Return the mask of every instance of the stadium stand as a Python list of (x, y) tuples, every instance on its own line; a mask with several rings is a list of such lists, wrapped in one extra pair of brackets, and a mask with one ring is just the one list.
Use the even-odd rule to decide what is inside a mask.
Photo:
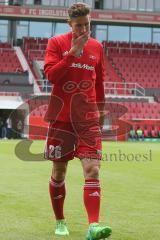
[[(125, 102), (121, 103), (128, 109), (128, 112), (122, 117), (125, 119), (156, 119), (160, 119), (160, 105), (157, 103), (153, 103), (135, 102)], [(119, 104), (121, 104), (120, 102)]]
[[(118, 79), (113, 76), (117, 73), (122, 82), (126, 82), (135, 83), (135, 82), (139, 84), (145, 88), (160, 88), (160, 74), (159, 70), (160, 58), (160, 45), (154, 44), (131, 43), (123, 42), (103, 42), (106, 54), (107, 61), (111, 64), (113, 68), (115, 73), (109, 78), (110, 81), (114, 81)], [(109, 66), (108, 71), (111, 70)]]
[[(34, 76), (36, 81), (39, 86), (41, 92), (46, 92), (45, 81), (44, 75), (42, 69), (45, 51), (47, 45), (48, 39), (46, 38), (36, 38), (24, 37), (22, 41), (22, 50), (24, 54)], [(50, 89), (51, 91), (51, 88)]]
[(45, 50), (47, 45), (48, 39), (42, 38), (44, 39), (38, 38), (30, 38), (24, 37), (23, 40), (23, 50), (30, 64), (33, 65), (33, 61), (36, 60), (43, 60), (44, 58)]
[(18, 59), (15, 51), (9, 43), (0, 43), (0, 72), (8, 73), (23, 72), (23, 69), (20, 62), (19, 63), (19, 59)]
[(18, 57), (15, 50), (11, 45), (11, 44), (6, 42), (4, 43), (0, 43), (0, 92), (15, 92), (15, 88), (17, 92), (17, 93), (22, 92), (29, 92), (29, 93), (33, 92), (33, 85), (29, 83), (28, 76), (28, 71), (24, 71), (24, 70)]

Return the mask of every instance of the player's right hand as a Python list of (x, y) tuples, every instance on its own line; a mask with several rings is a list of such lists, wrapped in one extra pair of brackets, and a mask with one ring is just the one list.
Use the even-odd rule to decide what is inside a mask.
[(74, 55), (75, 56), (80, 56), (83, 51), (83, 49), (87, 42), (89, 38), (90, 34), (91, 33), (87, 31), (87, 32), (84, 33), (77, 37), (76, 33), (74, 31), (72, 34), (72, 41), (70, 53)]

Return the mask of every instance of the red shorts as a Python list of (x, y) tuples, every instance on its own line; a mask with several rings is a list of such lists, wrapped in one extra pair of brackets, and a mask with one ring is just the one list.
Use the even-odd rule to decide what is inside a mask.
[(96, 121), (91, 121), (83, 123), (74, 123), (55, 121), (57, 122), (51, 122), (49, 126), (47, 139), (46, 140), (46, 144), (44, 153), (44, 157), (47, 159), (54, 161), (67, 161), (71, 160), (75, 157), (82, 159), (82, 158), (99, 159), (99, 161), (102, 157), (102, 140), (100, 127), (98, 122)]

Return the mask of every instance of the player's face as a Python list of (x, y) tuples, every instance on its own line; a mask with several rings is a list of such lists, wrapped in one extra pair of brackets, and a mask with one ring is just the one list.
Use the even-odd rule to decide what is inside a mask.
[(87, 32), (90, 33), (90, 15), (86, 15), (88, 16), (83, 16), (75, 18), (69, 20), (69, 25), (71, 26), (73, 33), (74, 31), (77, 35), (77, 37)]

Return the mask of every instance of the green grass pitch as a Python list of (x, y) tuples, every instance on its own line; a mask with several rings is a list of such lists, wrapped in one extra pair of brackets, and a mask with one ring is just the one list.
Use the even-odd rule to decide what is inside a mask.
[[(23, 161), (18, 159), (15, 154), (15, 147), (18, 141), (0, 141), (0, 240), (56, 240), (60, 239), (77, 240), (84, 240), (88, 225), (85, 210), (83, 204), (83, 196), (82, 192), (83, 180), (82, 171), (80, 161), (76, 159), (70, 162), (66, 180), (68, 192), (65, 205), (65, 213), (70, 233), (69, 237), (58, 238), (54, 236), (54, 221), (48, 191), (48, 185), (51, 169), (51, 162), (47, 161), (35, 162)], [(101, 166), (102, 199), (101, 210), (101, 223), (110, 225), (113, 230), (112, 240), (144, 240), (148, 239), (159, 240), (160, 238), (160, 147), (159, 143), (145, 143), (103, 142), (103, 153), (107, 153), (110, 157), (104, 157)], [(43, 150), (44, 141), (34, 141), (31, 150), (34, 153), (41, 153)], [(122, 160), (118, 155), (119, 151), (128, 155), (128, 160)], [(137, 159), (135, 154), (141, 154), (141, 159)], [(117, 153), (117, 159), (113, 156), (108, 154), (114, 154)], [(151, 157), (150, 154), (149, 150), (151, 150)]]

